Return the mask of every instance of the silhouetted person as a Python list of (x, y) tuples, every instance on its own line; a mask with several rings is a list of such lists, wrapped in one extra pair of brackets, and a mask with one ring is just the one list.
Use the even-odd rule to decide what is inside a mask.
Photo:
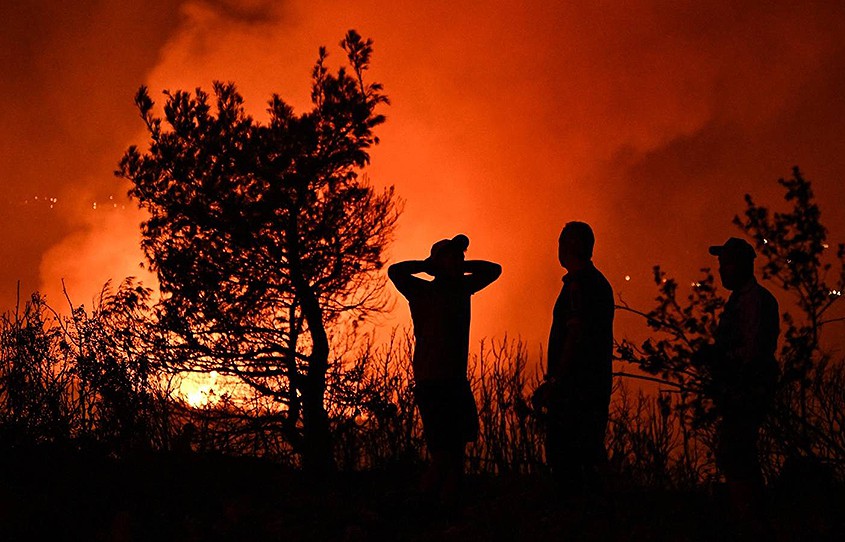
[(614, 299), (611, 285), (591, 261), (595, 239), (590, 225), (582, 222), (568, 222), (560, 234), (558, 252), (560, 264), (568, 271), (563, 278), (563, 286), (555, 304), (548, 348), (548, 365), (545, 380), (533, 396), (535, 407), (546, 413), (546, 460), (564, 492), (574, 495), (596, 489), (607, 457), (604, 443), (612, 384), (612, 366)]
[(719, 258), (719, 273), (722, 284), (731, 294), (720, 317), (712, 348), (705, 351), (710, 368), (713, 384), (711, 393), (718, 416), (716, 462), (726, 479), (732, 506), (735, 512), (746, 513), (759, 500), (763, 482), (757, 451), (758, 433), (773, 399), (778, 372), (775, 356), (779, 331), (779, 311), (777, 301), (769, 291), (758, 283), (754, 275), (755, 250), (746, 241), (736, 238), (729, 238), (724, 245), (711, 246), (709, 252)]
[[(405, 261), (389, 266), (388, 276), (402, 295), (408, 299), (414, 328), (415, 346), (413, 361), (414, 396), (422, 419), (425, 440), (431, 457), (431, 464), (422, 481), (422, 490), (427, 494), (438, 497), (446, 504), (455, 504), (463, 473), (465, 445), (478, 437), (478, 413), (467, 376), (471, 296), (497, 279), (501, 273), (501, 265), (486, 261), (465, 261), (464, 255), (470, 240), (462, 234), (451, 239), (438, 240), (431, 248), (430, 255), (425, 261)], [(424, 272), (434, 277), (431, 282), (413, 275)]]

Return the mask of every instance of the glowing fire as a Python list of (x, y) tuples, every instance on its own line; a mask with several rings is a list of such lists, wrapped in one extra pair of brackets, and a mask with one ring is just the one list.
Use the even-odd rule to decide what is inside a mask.
[(215, 384), (218, 378), (218, 373), (214, 371), (208, 374), (190, 373), (182, 376), (178, 386), (179, 394), (189, 405), (196, 408), (204, 406), (215, 401)]

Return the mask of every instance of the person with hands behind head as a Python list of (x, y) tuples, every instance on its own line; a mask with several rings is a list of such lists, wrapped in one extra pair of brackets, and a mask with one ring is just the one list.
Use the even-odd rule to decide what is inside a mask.
[[(464, 260), (469, 243), (467, 236), (461, 234), (449, 239), (440, 240), (432, 245), (429, 257), (424, 260), (403, 261), (389, 266), (388, 276), (398, 290), (409, 302), (414, 331), (415, 347), (412, 363), (415, 399), (422, 419), (424, 436), (432, 462), (423, 477), (421, 490), (427, 495), (439, 499), (446, 506), (456, 506), (463, 474), (465, 446), (478, 437), (478, 414), (471, 388), (467, 378), (471, 296), (496, 280), (501, 275), (501, 265), (481, 260)], [(414, 275), (425, 273), (435, 277), (430, 281)]]

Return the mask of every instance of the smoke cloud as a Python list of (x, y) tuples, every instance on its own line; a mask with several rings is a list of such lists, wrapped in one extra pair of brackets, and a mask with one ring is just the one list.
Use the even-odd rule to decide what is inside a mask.
[[(701, 266), (714, 265), (705, 248), (736, 233), (730, 219), (743, 209), (743, 194), (750, 191), (759, 202), (778, 206), (783, 198), (775, 182), (798, 163), (813, 182), (833, 239), (845, 239), (845, 220), (834, 202), (843, 201), (845, 166), (842, 90), (845, 84), (845, 11), (837, 4), (698, 2), (532, 2), (516, 7), (508, 2), (174, 1), (158, 0), (142, 7), (120, 2), (78, 2), (60, 11), (46, 1), (2, 6), (2, 51), (9, 51), (0, 93), (8, 105), (0, 115), (3, 138), (0, 166), (3, 243), (0, 247), (0, 297), (9, 304), (17, 278), (28, 288), (54, 288), (62, 276), (86, 297), (100, 275), (137, 275), (137, 225), (142, 218), (123, 197), (127, 187), (110, 175), (126, 146), (145, 141), (131, 98), (141, 83), (153, 90), (209, 88), (213, 80), (235, 81), (259, 119), (272, 92), (278, 92), (300, 109), (308, 106), (308, 77), (319, 45), (326, 44), (336, 63), (342, 59), (336, 44), (350, 27), (376, 42), (371, 78), (382, 82), (392, 101), (368, 175), (378, 185), (394, 184), (406, 204), (390, 259), (423, 258), (434, 240), (464, 232), (472, 239), (467, 257), (491, 259), (504, 265), (504, 276), (474, 301), (474, 337), (519, 333), (534, 346), (545, 339), (562, 272), (556, 261), (556, 239), (565, 221), (585, 220), (597, 231), (596, 262), (626, 302), (645, 307), (653, 296), (650, 267), (658, 262), (681, 280), (695, 280)], [(408, 323), (407, 307), (399, 301), (385, 325)], [(107, 213), (92, 209), (93, 201), (118, 203)]]

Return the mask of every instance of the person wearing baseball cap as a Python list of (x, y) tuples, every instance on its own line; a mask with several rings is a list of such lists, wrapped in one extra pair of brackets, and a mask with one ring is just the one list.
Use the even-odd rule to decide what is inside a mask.
[[(479, 426), (477, 408), (467, 376), (469, 344), (471, 296), (496, 280), (501, 275), (501, 265), (483, 260), (464, 260), (470, 239), (463, 234), (438, 241), (432, 245), (429, 257), (422, 261), (414, 260), (395, 263), (388, 268), (388, 276), (398, 290), (409, 302), (414, 331), (415, 347), (412, 362), (415, 401), (421, 415), (424, 436), (432, 461), (422, 480), (422, 491), (429, 497), (437, 498), (448, 507), (456, 506), (463, 474), (465, 446), (477, 438)], [(414, 275), (424, 273), (435, 277), (430, 281)]]
[[(720, 277), (725, 287), (730, 290), (734, 290), (734, 281), (738, 280), (745, 283), (755, 282), (753, 263), (756, 257), (756, 253), (752, 246), (745, 240), (734, 237), (730, 237), (723, 245), (710, 246), (709, 253), (719, 257), (720, 267)], [(728, 283), (724, 284), (727, 277)], [(727, 272), (725, 276), (722, 271)]]
[(755, 250), (747, 241), (732, 236), (723, 244), (709, 247), (710, 254), (718, 257), (719, 266), (718, 271), (722, 283), (731, 293), (718, 322), (713, 344), (705, 358), (710, 367), (712, 382), (712, 400), (719, 416), (715, 454), (718, 467), (726, 479), (731, 506), (741, 522), (757, 514), (755, 509), (762, 499), (763, 479), (757, 451), (758, 432), (772, 403), (778, 375), (778, 367), (775, 357), (780, 323), (778, 303), (771, 292), (758, 283), (754, 275)]

